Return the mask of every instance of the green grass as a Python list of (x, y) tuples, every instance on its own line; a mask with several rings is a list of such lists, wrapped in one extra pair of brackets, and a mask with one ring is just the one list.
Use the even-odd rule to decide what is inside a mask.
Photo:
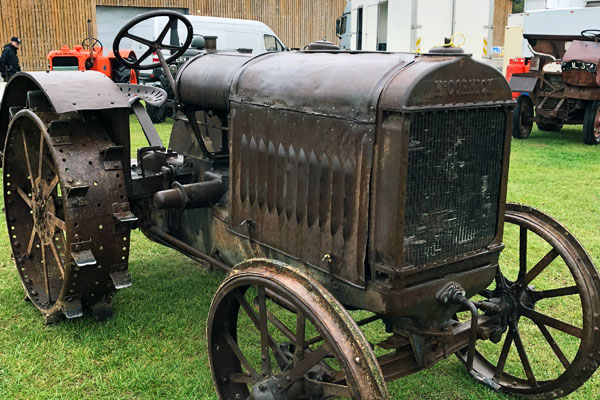
[[(114, 300), (115, 316), (107, 322), (99, 323), (89, 316), (44, 327), (40, 313), (29, 303), (23, 302), (23, 291), (11, 258), (6, 229), (0, 229), (0, 399), (215, 399), (206, 350), (205, 326), (211, 299), (224, 275), (217, 272), (209, 273), (200, 265), (165, 247), (152, 243), (137, 231), (133, 232), (129, 267), (133, 280), (133, 286), (118, 293)], [(580, 127), (571, 127), (557, 133), (546, 133), (535, 130), (528, 141), (513, 141), (508, 192), (508, 200), (526, 203), (542, 209), (561, 220), (585, 245), (596, 263), (600, 263), (600, 146), (593, 147), (582, 145)], [(495, 393), (472, 380), (453, 356), (427, 370), (391, 383), (389, 387), (393, 399), (505, 399), (506, 395)], [(600, 394), (600, 374), (596, 375), (569, 398), (592, 400)], [(132, 148), (145, 145), (140, 129), (134, 126)], [(171, 124), (158, 125), (162, 139), (167, 142)], [(546, 350), (534, 346), (528, 348), (534, 359)], [(565, 272), (557, 270), (551, 274), (550, 281), (559, 280)], [(559, 312), (570, 316), (571, 309), (558, 303)], [(367, 335), (381, 334), (367, 328)]]

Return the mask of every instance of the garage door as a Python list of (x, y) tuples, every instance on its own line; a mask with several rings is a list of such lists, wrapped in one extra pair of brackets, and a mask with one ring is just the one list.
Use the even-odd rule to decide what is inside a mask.
[[(129, 21), (138, 15), (149, 11), (153, 11), (161, 9), (166, 9), (176, 11), (184, 14), (188, 14), (188, 9), (176, 8), (155, 8), (133, 7), (105, 6), (96, 6), (96, 15), (98, 38), (104, 45), (104, 54), (107, 55), (112, 49), (112, 45), (115, 37), (119, 30)], [(128, 45), (124, 41), (122, 45)]]

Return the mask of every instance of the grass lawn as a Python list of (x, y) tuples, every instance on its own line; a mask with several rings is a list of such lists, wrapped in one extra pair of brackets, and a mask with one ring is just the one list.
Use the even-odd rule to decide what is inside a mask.
[[(134, 282), (132, 287), (119, 292), (114, 299), (115, 316), (105, 323), (98, 323), (90, 316), (45, 327), (40, 313), (29, 303), (23, 301), (23, 291), (11, 258), (6, 229), (2, 227), (0, 231), (0, 399), (215, 399), (207, 355), (205, 336), (206, 321), (211, 299), (224, 275), (217, 272), (209, 273), (200, 265), (165, 247), (152, 243), (137, 231), (133, 232), (129, 268)], [(581, 127), (568, 127), (557, 133), (533, 132), (528, 141), (513, 141), (508, 192), (509, 201), (526, 203), (539, 208), (558, 218), (581, 240), (596, 263), (600, 265), (600, 146), (585, 146), (581, 141)], [(453, 356), (430, 369), (391, 383), (389, 387), (393, 399), (504, 399), (510, 397), (492, 391), (473, 381)], [(569, 398), (590, 400), (600, 397), (600, 374), (596, 375)], [(136, 125), (133, 129), (133, 149), (145, 144), (140, 130)], [(161, 136), (167, 142), (170, 126), (169, 122), (159, 125)], [(536, 357), (538, 349), (534, 346), (528, 349)], [(556, 271), (557, 278), (567, 271)], [(3, 214), (1, 224), (5, 226)]]

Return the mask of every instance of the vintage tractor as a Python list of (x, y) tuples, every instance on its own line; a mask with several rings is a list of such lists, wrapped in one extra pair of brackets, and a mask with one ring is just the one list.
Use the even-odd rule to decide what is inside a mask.
[[(91, 24), (91, 20), (87, 19), (89, 37), (82, 41), (80, 45), (75, 45), (71, 50), (67, 45), (63, 45), (60, 50), (53, 50), (49, 52), (47, 56), (48, 62), (48, 67), (50, 71), (80, 71), (93, 70), (103, 73), (117, 83), (125, 83), (138, 84), (138, 77), (136, 70), (128, 68), (117, 61), (112, 51), (106, 56), (103, 55), (104, 46), (98, 39), (92, 37)], [(132, 61), (136, 61), (136, 53), (132, 50), (119, 50), (122, 58)]]
[(513, 138), (521, 139), (529, 138), (534, 121), (541, 131), (558, 131), (562, 129), (563, 124), (583, 124), (583, 140), (585, 144), (595, 145), (600, 143), (600, 76), (597, 71), (600, 60), (600, 30), (589, 29), (581, 32), (581, 36), (525, 35), (534, 56), (526, 61), (529, 72), (513, 74), (510, 80), (511, 90), (519, 94), (514, 116)]
[[(173, 80), (166, 64), (184, 53), (192, 39), (192, 27), (182, 15), (165, 10), (140, 15), (123, 27), (113, 43), (115, 56), (129, 68), (154, 68), (142, 62), (156, 51), (178, 102), (169, 145), (162, 143), (139, 100), (159, 106), (166, 96), (160, 89), (115, 83), (96, 71), (18, 73), (6, 87), (0, 111), (0, 132), (5, 141), (3, 165), (5, 212), (15, 263), (27, 296), (49, 322), (81, 316), (86, 308), (106, 318), (115, 291), (128, 285), (129, 231), (137, 226), (151, 239), (227, 273), (213, 298), (207, 324), (207, 344), (216, 393), (220, 399), (390, 399), (385, 382), (422, 370), (455, 353), (475, 379), (491, 388), (536, 398), (556, 398), (572, 392), (593, 375), (600, 359), (600, 280), (592, 261), (577, 239), (559, 222), (532, 207), (505, 203), (514, 105), (506, 80), (494, 69), (453, 48), (439, 48), (423, 54), (322, 51), (294, 51), (259, 55), (216, 51), (215, 41), (207, 41), (205, 51), (182, 66)], [(121, 41), (135, 25), (163, 15), (171, 21), (156, 39), (136, 37), (150, 48), (133, 63), (118, 55)], [(136, 113), (149, 144), (137, 150), (137, 160), (130, 161), (129, 107)], [(162, 43), (173, 20), (186, 26), (187, 36), (181, 48)], [(160, 48), (174, 51), (166, 60)], [(378, 341), (363, 332), (380, 333)]]

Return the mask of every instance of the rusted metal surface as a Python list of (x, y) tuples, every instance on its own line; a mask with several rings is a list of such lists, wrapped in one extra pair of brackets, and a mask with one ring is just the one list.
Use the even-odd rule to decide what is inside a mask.
[[(0, 115), (0, 142), (3, 144), (10, 119), (8, 112), (10, 107), (24, 105), (27, 92), (31, 90), (39, 89), (43, 90), (44, 94), (57, 114), (83, 110), (128, 108), (127, 97), (123, 96), (119, 89), (110, 78), (103, 74), (95, 71), (76, 72), (68, 71), (52, 71), (48, 72), (24, 72), (16, 74), (6, 86), (2, 98), (2, 109)], [(85, 77), (81, 76), (85, 72)]]
[(4, 158), (5, 204), (5, 212), (11, 233), (11, 244), (19, 272), (27, 295), (51, 323), (60, 313), (69, 318), (81, 316), (85, 307), (93, 307), (103, 315), (96, 315), (101, 318), (110, 313), (109, 304), (116, 289), (129, 286), (131, 282), (127, 270), (129, 247), (129, 230), (136, 221), (129, 210), (121, 161), (105, 157), (114, 144), (107, 133), (98, 126), (78, 120), (58, 121), (51, 119), (55, 115), (48, 109), (42, 112), (38, 106), (37, 111), (45, 121), (29, 109), (21, 110), (11, 121)]
[[(316, 51), (314, 52), (283, 52), (255, 58), (242, 69), (232, 90), (231, 99), (234, 103), (249, 104), (285, 110), (369, 123), (374, 123), (380, 94), (386, 84), (396, 72), (412, 62), (415, 55), (399, 53), (374, 53), (328, 52)], [(268, 73), (269, 79), (263, 78)], [(339, 74), (342, 69), (345, 74)]]
[[(374, 126), (292, 112), (271, 110), (266, 108), (234, 105), (232, 112), (234, 118), (231, 127), (232, 146), (231, 205), (231, 230), (239, 235), (249, 236), (248, 226), (240, 226), (244, 220), (253, 220), (252, 236), (255, 241), (296, 257), (307, 264), (329, 272), (337, 279), (361, 286), (365, 284), (364, 262), (366, 249), (368, 190), (374, 138)], [(331, 265), (323, 259), (326, 254), (332, 255)], [(291, 124), (296, 130), (285, 130)], [(251, 129), (244, 129), (252, 121)]]
[(236, 75), (241, 67), (251, 59), (251, 55), (233, 52), (225, 54), (201, 54), (182, 67), (177, 76), (177, 85), (182, 103), (195, 105), (207, 109), (223, 111), (228, 111), (229, 107), (229, 99), (230, 89)]
[[(211, 306), (207, 331), (209, 356), (219, 398), (247, 398), (252, 392), (253, 398), (293, 399), (302, 397), (306, 391), (324, 396), (337, 395), (347, 398), (376, 400), (389, 398), (381, 370), (370, 346), (359, 328), (340, 303), (316, 281), (308, 277), (305, 272), (276, 261), (265, 259), (252, 259), (233, 269), (217, 291)], [(236, 339), (240, 334), (238, 330), (238, 314), (247, 315), (251, 320), (261, 339), (261, 343), (257, 343), (262, 353), (261, 371), (255, 371), (247, 358), (253, 353), (244, 352)], [(276, 326), (291, 342), (290, 351), (282, 352), (288, 346), (276, 342), (267, 329), (267, 319), (273, 320), (282, 317), (281, 307), (265, 301), (266, 291), (282, 297), (295, 316), (293, 325), (279, 321)], [(258, 295), (256, 299), (256, 311), (244, 294), (249, 290), (255, 290)], [(327, 356), (335, 357), (337, 368), (325, 361)], [(315, 329), (320, 334), (314, 341), (307, 334)], [(270, 365), (271, 353), (279, 365)], [(248, 337), (249, 332), (245, 331), (243, 336)], [(309, 343), (314, 346), (309, 350)]]

